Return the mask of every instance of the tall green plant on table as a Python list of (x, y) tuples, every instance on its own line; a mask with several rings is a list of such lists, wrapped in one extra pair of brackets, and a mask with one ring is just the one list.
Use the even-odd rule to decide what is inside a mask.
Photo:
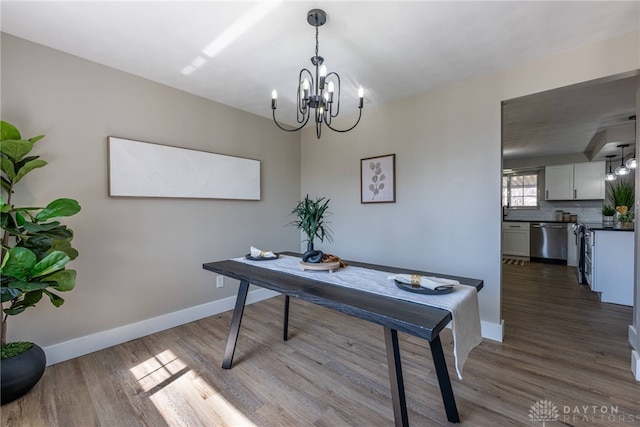
[(308, 251), (313, 250), (314, 239), (317, 237), (322, 242), (326, 238), (329, 243), (333, 241), (332, 233), (327, 224), (325, 217), (331, 214), (327, 211), (330, 199), (323, 197), (312, 200), (307, 193), (305, 198), (298, 203), (291, 213), (297, 216), (296, 220), (292, 221), (289, 225), (294, 225), (305, 233), (308, 244)]
[(66, 269), (66, 264), (77, 257), (79, 253), (70, 245), (74, 235), (72, 230), (53, 219), (75, 215), (81, 208), (76, 200), (65, 198), (56, 199), (44, 207), (19, 207), (12, 204), (12, 197), (16, 191), (16, 185), (30, 172), (47, 164), (37, 156), (28, 156), (37, 141), (42, 140), (43, 135), (24, 140), (17, 128), (3, 120), (0, 124), (0, 149), (2, 196), (0, 200), (0, 222), (2, 231), (1, 250), (1, 284), (2, 318), (1, 340), (2, 348), (10, 354), (11, 350), (6, 342), (7, 322), (9, 316), (15, 316), (36, 305), (45, 295), (55, 307), (60, 307), (65, 301), (57, 293), (71, 291), (76, 283), (76, 270)]
[(609, 189), (609, 200), (610, 204), (617, 208), (622, 206), (626, 206), (628, 210), (632, 210), (635, 202), (635, 190), (633, 182), (631, 179), (619, 179), (615, 181), (608, 183)]
[(612, 183), (609, 183), (609, 197), (610, 203), (614, 206), (617, 213), (617, 220), (623, 228), (632, 228), (633, 226), (634, 214), (633, 209), (635, 201), (635, 190), (633, 182), (631, 179), (620, 179)]

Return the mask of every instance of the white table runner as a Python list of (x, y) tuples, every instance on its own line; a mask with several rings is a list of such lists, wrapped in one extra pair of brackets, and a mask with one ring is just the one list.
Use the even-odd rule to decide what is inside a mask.
[(388, 277), (395, 273), (350, 266), (338, 269), (332, 273), (325, 271), (305, 271), (301, 269), (299, 257), (281, 255), (278, 259), (270, 261), (250, 261), (243, 257), (231, 260), (315, 280), (377, 294), (397, 299), (444, 309), (452, 312), (452, 329), (454, 341), (454, 353), (456, 369), (459, 379), (462, 379), (462, 369), (470, 351), (482, 341), (478, 303), (477, 291), (474, 286), (462, 285), (454, 285), (454, 289), (450, 294), (432, 295), (413, 293), (399, 289)]

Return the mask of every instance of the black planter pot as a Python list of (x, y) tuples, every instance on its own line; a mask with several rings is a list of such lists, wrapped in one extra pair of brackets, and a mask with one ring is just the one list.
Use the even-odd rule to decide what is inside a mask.
[(308, 243), (307, 246), (307, 251), (303, 254), (302, 259), (305, 262), (314, 263), (318, 263), (322, 262), (323, 254), (323, 252), (318, 250), (314, 250), (314, 246), (313, 243)]
[(37, 384), (44, 372), (46, 365), (46, 357), (44, 351), (38, 345), (34, 344), (29, 350), (13, 357), (6, 359), (0, 360), (1, 404), (3, 405), (12, 401), (22, 396), (32, 389)]

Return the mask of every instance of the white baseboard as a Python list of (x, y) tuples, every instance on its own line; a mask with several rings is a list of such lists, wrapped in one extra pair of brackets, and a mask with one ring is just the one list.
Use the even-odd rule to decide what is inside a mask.
[(634, 325), (629, 325), (628, 332), (628, 340), (632, 348), (640, 352), (640, 338), (638, 334)]
[[(235, 307), (236, 295), (175, 312), (159, 316), (116, 328), (77, 338), (42, 348), (45, 352), (48, 366), (68, 360), (158, 332), (230, 310)], [(504, 334), (504, 320), (499, 324), (481, 321), (482, 337), (502, 343)], [(265, 289), (257, 289), (249, 292), (247, 299), (247, 304), (255, 303), (279, 295), (279, 293)]]
[(482, 321), (481, 322), (481, 332), (483, 337), (491, 340), (499, 342), (503, 342), (504, 334), (504, 320), (501, 319), (500, 324)]
[[(236, 301), (236, 295), (200, 305), (148, 319), (134, 323), (56, 344), (43, 348), (46, 355), (47, 365), (52, 365), (116, 345), (145, 336), (233, 309)], [(261, 288), (249, 292), (247, 298), (247, 305), (279, 295), (279, 293)]]
[(640, 381), (640, 354), (637, 350), (632, 350), (631, 355), (631, 369), (636, 380), (636, 381)]

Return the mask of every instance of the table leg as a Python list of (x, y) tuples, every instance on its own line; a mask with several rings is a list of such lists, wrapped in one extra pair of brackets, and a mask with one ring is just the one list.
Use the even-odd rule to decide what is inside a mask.
[(290, 297), (287, 295), (285, 295), (284, 313), (283, 334), (283, 340), (286, 341), (288, 340), (288, 333), (289, 313), (289, 309)]
[(440, 338), (437, 335), (430, 343), (431, 352), (436, 371), (441, 393), (447, 416), (449, 422), (458, 423), (460, 422), (459, 416), (454, 396), (452, 387), (445, 360)]
[(389, 373), (389, 377), (391, 388), (392, 403), (394, 412), (395, 427), (408, 427), (408, 417), (402, 371), (399, 345), (397, 331), (385, 326), (384, 330), (387, 358)]
[(249, 287), (249, 281), (242, 280), (240, 283), (237, 297), (229, 333), (222, 366), (223, 369), (230, 369), (231, 367), (238, 336), (243, 313)]

